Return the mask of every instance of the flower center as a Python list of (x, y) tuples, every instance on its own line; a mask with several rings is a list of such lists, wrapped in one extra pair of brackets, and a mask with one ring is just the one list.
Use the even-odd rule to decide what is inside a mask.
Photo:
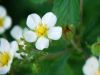
[(0, 18), (0, 27), (2, 27), (4, 22), (3, 18)]
[(10, 57), (8, 53), (6, 52), (2, 53), (0, 53), (0, 67), (1, 67), (8, 64), (8, 62), (10, 59)]
[(96, 75), (100, 75), (100, 71), (97, 71)]
[(48, 30), (47, 26), (43, 24), (39, 24), (36, 28), (36, 30), (35, 30), (37, 34), (39, 37), (44, 36), (46, 35)]

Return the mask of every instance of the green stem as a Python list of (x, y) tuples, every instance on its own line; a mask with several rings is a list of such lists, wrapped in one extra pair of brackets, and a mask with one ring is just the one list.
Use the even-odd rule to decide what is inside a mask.
[(75, 49), (79, 52), (82, 52), (82, 49), (79, 47), (77, 45), (72, 39), (71, 42), (71, 43)]
[(65, 49), (67, 50), (63, 50), (56, 53), (51, 53), (46, 56), (41, 57), (40, 56), (39, 61), (41, 61), (48, 59), (51, 60), (55, 59), (60, 56), (64, 55), (66, 52), (68, 55), (69, 51), (67, 51), (71, 49)]

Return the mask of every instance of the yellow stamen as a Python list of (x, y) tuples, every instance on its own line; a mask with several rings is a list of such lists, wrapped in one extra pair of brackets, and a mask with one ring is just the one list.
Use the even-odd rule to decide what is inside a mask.
[(37, 30), (35, 30), (37, 34), (39, 37), (44, 36), (47, 34), (48, 29), (46, 25), (40, 24), (39, 24), (36, 29)]
[(100, 71), (97, 71), (96, 75), (100, 75)]
[(0, 18), (0, 27), (2, 27), (4, 22), (4, 19), (2, 18)]
[(0, 67), (1, 67), (8, 64), (8, 62), (10, 59), (10, 57), (8, 53), (6, 52), (2, 53), (0, 53)]

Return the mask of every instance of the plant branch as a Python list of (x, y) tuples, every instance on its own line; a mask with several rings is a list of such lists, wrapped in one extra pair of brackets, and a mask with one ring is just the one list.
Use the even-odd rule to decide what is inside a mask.
[(56, 53), (51, 53), (45, 56), (40, 57), (39, 60), (39, 61), (46, 60), (47, 59), (52, 60), (56, 58), (65, 54), (65, 53), (69, 53), (67, 52), (71, 50), (65, 49), (67, 50), (63, 50)]
[(71, 43), (75, 49), (79, 52), (82, 52), (82, 49), (79, 47), (77, 45), (74, 41), (75, 40), (71, 40)]

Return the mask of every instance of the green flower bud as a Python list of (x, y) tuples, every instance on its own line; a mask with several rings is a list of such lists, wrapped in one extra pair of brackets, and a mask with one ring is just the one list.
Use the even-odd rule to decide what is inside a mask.
[(70, 41), (71, 40), (73, 39), (74, 33), (74, 26), (72, 25), (67, 25), (69, 26), (65, 27), (63, 32), (66, 39)]
[(98, 42), (94, 43), (91, 47), (91, 50), (93, 54), (93, 55), (100, 56), (100, 42)]

